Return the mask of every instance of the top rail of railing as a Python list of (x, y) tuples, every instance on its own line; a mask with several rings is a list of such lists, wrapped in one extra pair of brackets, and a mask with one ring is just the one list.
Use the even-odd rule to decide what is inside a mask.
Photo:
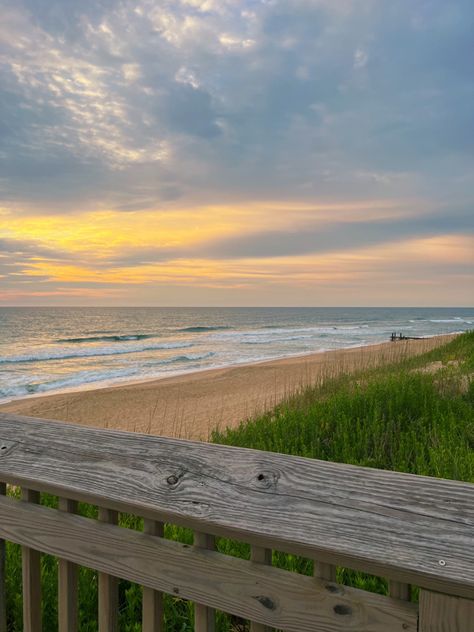
[(327, 462), (247, 449), (108, 430), (103, 430), (0, 413), (0, 481), (192, 528), (197, 531), (239, 539), (250, 543), (364, 571), (439, 592), (474, 598), (474, 484), (466, 483)]

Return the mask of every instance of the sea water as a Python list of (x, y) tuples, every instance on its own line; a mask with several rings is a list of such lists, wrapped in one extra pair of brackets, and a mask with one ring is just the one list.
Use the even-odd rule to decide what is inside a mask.
[(0, 401), (46, 393), (175, 375), (187, 372), (336, 349), (356, 347), (388, 341), (392, 332), (401, 332), (405, 335), (421, 337), (467, 331), (474, 328), (474, 308), (131, 308), (80, 308), (74, 307), (32, 308), (0, 307)]

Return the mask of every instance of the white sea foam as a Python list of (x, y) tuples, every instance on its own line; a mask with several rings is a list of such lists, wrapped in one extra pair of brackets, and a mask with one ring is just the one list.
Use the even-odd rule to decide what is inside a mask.
[(445, 319), (430, 319), (430, 321), (428, 322), (435, 323), (460, 323), (473, 324), (473, 321), (464, 319), (460, 317), (453, 317), (455, 318)]
[(77, 358), (85, 358), (131, 354), (149, 351), (175, 349), (188, 348), (193, 346), (193, 342), (172, 342), (149, 345), (129, 345), (121, 347), (90, 347), (82, 349), (71, 349), (63, 348), (57, 351), (50, 349), (42, 352), (15, 356), (8, 356), (0, 357), (0, 364), (22, 363), (35, 362), (39, 361), (44, 362), (54, 360), (65, 360)]
[(83, 385), (100, 382), (106, 384), (121, 381), (126, 378), (137, 377), (148, 377), (159, 376), (161, 373), (159, 369), (167, 366), (198, 362), (215, 356), (213, 352), (197, 353), (173, 356), (160, 361), (148, 362), (143, 364), (137, 363), (132, 366), (124, 368), (116, 368), (109, 370), (78, 371), (66, 378), (56, 379), (43, 376), (24, 376), (11, 382), (9, 387), (0, 389), (0, 398), (15, 398), (68, 389), (74, 389)]
[(102, 308), (52, 309), (0, 308), (0, 399), (75, 389), (90, 385), (94, 387), (126, 381), (148, 379), (210, 368), (264, 361), (271, 359), (377, 343), (389, 340), (391, 333), (395, 331), (417, 337), (466, 331), (473, 328), (474, 309), (456, 308), (448, 309), (394, 309), (306, 308), (240, 309), (139, 309)]

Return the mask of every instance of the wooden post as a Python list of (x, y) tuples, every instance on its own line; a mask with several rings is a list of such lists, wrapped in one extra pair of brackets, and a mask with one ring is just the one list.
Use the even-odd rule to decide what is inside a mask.
[[(6, 548), (5, 541), (0, 539), (0, 632), (7, 632), (6, 623), (6, 601), (5, 570)], [(0, 495), (6, 495), (6, 483), (0, 483)]]
[[(118, 579), (105, 573), (100, 572), (98, 576), (99, 581), (98, 584), (99, 593), (98, 597), (99, 601), (99, 632), (118, 632)], [(106, 522), (112, 524), (118, 524), (118, 511), (110, 510), (99, 506), (99, 521)]]
[(336, 582), (336, 566), (326, 563), (322, 562), (314, 561), (314, 577), (332, 582)]
[[(215, 612), (212, 608), (196, 603), (195, 606), (195, 632), (215, 632)], [(212, 550), (215, 549), (215, 537), (206, 533), (196, 532), (194, 534), (194, 545), (198, 547)]]
[(448, 595), (433, 592), (426, 590), (420, 590), (419, 613), (419, 632), (471, 632), (474, 628), (474, 600), (466, 599)]
[[(23, 632), (41, 632), (42, 626), (41, 593), (41, 559), (39, 551), (33, 550), (23, 545), (22, 550), (22, 567), (23, 589)], [(31, 503), (40, 504), (40, 493), (23, 487), (22, 492), (22, 500)]]
[[(250, 558), (252, 562), (258, 563), (271, 566), (272, 562), (272, 550), (263, 547), (255, 546), (251, 546), (251, 556)], [(270, 632), (272, 628), (263, 624), (255, 622), (250, 622), (250, 632)]]
[[(63, 559), (59, 559), (58, 566), (58, 614), (59, 632), (77, 632), (78, 628), (78, 568), (76, 564)], [(77, 502), (66, 498), (59, 498), (59, 510), (69, 513), (77, 513)]]
[(389, 583), (389, 594), (392, 598), (399, 599), (405, 601), (410, 601), (411, 597), (411, 585), (401, 582), (394, 581), (390, 580)]
[[(142, 632), (164, 632), (164, 627), (163, 594), (151, 588), (143, 587), (142, 620)], [(152, 520), (144, 519), (144, 533), (159, 537), (164, 537), (164, 527), (163, 523)]]

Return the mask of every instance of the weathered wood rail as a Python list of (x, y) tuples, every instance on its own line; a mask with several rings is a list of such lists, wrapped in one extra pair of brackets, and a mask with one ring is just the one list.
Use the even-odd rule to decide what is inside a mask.
[[(99, 571), (99, 631), (117, 631), (118, 579), (122, 578), (143, 585), (143, 632), (164, 631), (162, 594), (166, 593), (195, 601), (195, 632), (213, 632), (216, 608), (250, 621), (251, 632), (274, 629), (301, 632), (474, 632), (474, 485), (237, 448), (91, 428), (1, 414), (0, 427), (0, 538), (22, 546), (24, 632), (41, 632), (41, 552), (59, 557), (59, 632), (78, 631), (77, 574), (78, 564)], [(389, 579), (389, 597), (336, 584), (336, 565), (359, 570)], [(314, 576), (310, 577), (271, 566), (273, 549), (314, 559)], [(243, 560), (215, 551), (215, 536), (229, 537), (251, 544), (251, 560)], [(189, 527), (196, 532), (193, 546), (163, 538), (164, 522)], [(4, 544), (0, 546), (0, 632), (6, 632)], [(117, 526), (118, 511), (144, 517), (144, 532)], [(77, 514), (77, 500), (99, 506), (98, 521)], [(40, 505), (41, 492), (59, 496), (59, 509)], [(420, 587), (419, 604), (410, 602), (410, 584)], [(9, 485), (23, 488), (21, 499), (6, 494)]]

